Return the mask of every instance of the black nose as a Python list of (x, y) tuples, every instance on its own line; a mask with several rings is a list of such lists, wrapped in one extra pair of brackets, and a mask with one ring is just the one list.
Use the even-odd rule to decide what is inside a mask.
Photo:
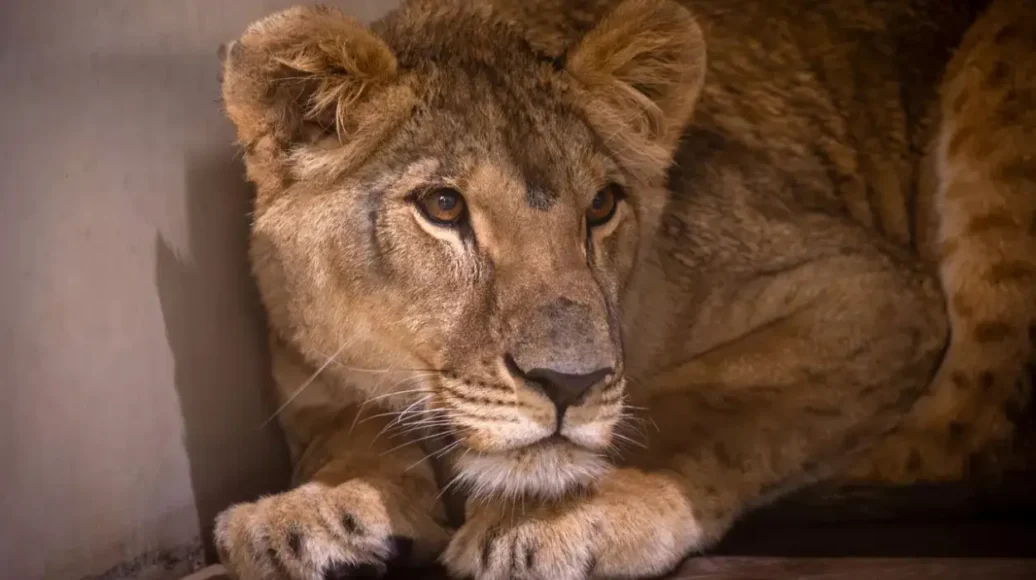
[(614, 371), (611, 367), (600, 368), (586, 373), (571, 374), (547, 368), (534, 368), (527, 370), (520, 368), (512, 356), (507, 356), (507, 365), (511, 372), (538, 387), (555, 405), (560, 413), (570, 406), (579, 403), (581, 399), (591, 387), (600, 382)]

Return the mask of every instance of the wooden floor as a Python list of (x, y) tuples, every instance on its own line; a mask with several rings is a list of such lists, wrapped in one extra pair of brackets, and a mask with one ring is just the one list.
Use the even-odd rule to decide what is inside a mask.
[(801, 579), (852, 580), (1036, 580), (1036, 560), (976, 559), (870, 559), (838, 558), (832, 559), (740, 557), (707, 557), (688, 561), (672, 578), (676, 580), (797, 580)]
[[(1036, 576), (1036, 560), (1012, 559), (921, 559), (843, 558), (821, 559), (798, 558), (732, 557), (704, 557), (689, 560), (675, 573), (667, 577), (672, 580), (936, 580), (1033, 580)], [(403, 580), (414, 579), (445, 580), (445, 576), (438, 570), (397, 572), (384, 580)], [(217, 565), (191, 576), (189, 580), (230, 580)]]

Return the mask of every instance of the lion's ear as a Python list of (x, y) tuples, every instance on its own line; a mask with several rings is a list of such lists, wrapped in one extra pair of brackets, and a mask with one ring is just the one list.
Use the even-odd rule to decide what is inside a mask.
[(396, 58), (386, 44), (363, 26), (336, 10), (324, 7), (295, 7), (274, 14), (252, 24), (239, 39), (221, 51), (223, 58), (222, 96), (226, 113), (236, 127), (240, 144), (245, 148), (250, 173), (289, 173), (294, 151), (335, 133), (344, 142), (352, 136), (371, 133), (365, 125), (385, 118), (383, 102), (380, 109), (371, 103), (372, 97), (384, 93), (398, 73)]
[(585, 93), (588, 119), (605, 133), (622, 138), (617, 145), (623, 148), (622, 153), (636, 163), (662, 168), (668, 165), (680, 136), (689, 121), (704, 81), (706, 57), (703, 33), (689, 11), (671, 0), (626, 0), (609, 13), (569, 52), (565, 66), (578, 80)]

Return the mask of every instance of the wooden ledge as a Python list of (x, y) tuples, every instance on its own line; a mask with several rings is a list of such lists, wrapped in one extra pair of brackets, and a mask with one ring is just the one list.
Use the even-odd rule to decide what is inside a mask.
[[(900, 559), (878, 558), (874, 559), (844, 558), (821, 559), (799, 558), (732, 557), (704, 557), (689, 560), (669, 578), (673, 580), (934, 580), (1031, 580), (1036, 577), (1036, 560), (1013, 559)], [(385, 580), (425, 579), (432, 580), (446, 580), (440, 571), (426, 570), (395, 574)], [(216, 565), (205, 569), (182, 580), (230, 580), (221, 566)]]
[(976, 559), (934, 559), (842, 558), (820, 559), (798, 558), (732, 557), (707, 557), (689, 560), (671, 579), (678, 580), (796, 580), (804, 579), (847, 580), (1031, 580), (1036, 577), (1036, 560)]

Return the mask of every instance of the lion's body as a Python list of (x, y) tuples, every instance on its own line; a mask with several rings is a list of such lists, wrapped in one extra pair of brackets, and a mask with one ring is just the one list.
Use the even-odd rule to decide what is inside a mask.
[[(258, 185), (252, 261), (270, 317), (282, 423), (296, 462), (299, 489), (226, 511), (216, 529), (224, 560), (241, 575), (306, 578), (391, 560), (395, 537), (410, 538), (420, 559), (439, 553), (452, 572), (487, 577), (572, 578), (655, 574), (718, 538), (740, 512), (777, 494), (827, 476), (893, 484), (955, 479), (1004, 468), (1031, 388), (1024, 366), (1033, 360), (1036, 328), (1036, 6), (1028, 2), (685, 0), (686, 11), (665, 0), (503, 0), (476, 2), (412, 2), (368, 31), (331, 11), (291, 10), (255, 24), (228, 52), (223, 96), (245, 149), (250, 179)], [(599, 355), (604, 381), (564, 405), (530, 378), (546, 364), (570, 370)], [(429, 222), (412, 208), (427, 184), (463, 193), (471, 218), (463, 231)], [(610, 220), (595, 229), (581, 221), (589, 196), (611, 178), (629, 191)], [(456, 481), (486, 501), (452, 539), (443, 498)], [(515, 518), (506, 506), (520, 496), (542, 504), (532, 519)], [(602, 454), (631, 437), (644, 445), (604, 461)], [(641, 434), (618, 431), (632, 414), (647, 425)]]
[[(663, 299), (647, 300), (661, 307), (644, 318), (685, 323), (702, 317), (692, 281), (702, 261), (691, 248), (707, 235), (720, 247), (726, 239), (747, 243), (764, 227), (734, 222), (723, 215), (742, 213), (728, 202), (703, 202), (704, 190), (724, 195), (728, 176), (758, 184), (773, 211), (817, 212), (843, 216), (912, 253), (924, 267), (939, 272), (955, 330), (949, 357), (937, 379), (897, 434), (853, 467), (850, 477), (890, 483), (964, 478), (971, 467), (1008, 460), (1013, 428), (1029, 399), (1023, 364), (1034, 348), (1027, 333), (1036, 314), (1036, 241), (1031, 234), (1036, 214), (1032, 107), (1036, 105), (1032, 74), (1021, 62), (1036, 52), (1036, 27), (1003, 34), (1001, 43), (990, 40), (1003, 28), (1011, 30), (1023, 7), (1000, 4), (975, 25), (964, 48), (952, 58), (986, 3), (908, 2), (813, 2), (807, 11), (796, 3), (708, 0), (687, 3), (709, 33), (710, 76), (675, 161), (673, 194), (660, 237), (665, 245), (662, 279), (688, 279)], [(703, 352), (726, 333), (737, 335), (729, 320), (715, 319), (716, 331), (695, 331), (692, 326), (669, 325), (669, 333), (654, 335), (652, 323), (631, 322), (629, 334), (651, 353), (629, 373), (646, 378)], [(969, 194), (948, 196), (948, 166), (967, 164)], [(1014, 174), (1017, 184), (997, 182), (1003, 171)], [(947, 150), (957, 134), (970, 143)], [(665, 287), (654, 280), (647, 287)]]

